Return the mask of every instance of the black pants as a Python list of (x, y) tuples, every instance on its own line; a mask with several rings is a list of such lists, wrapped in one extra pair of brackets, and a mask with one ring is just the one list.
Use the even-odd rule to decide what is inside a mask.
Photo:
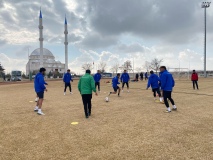
[(156, 97), (156, 92), (159, 96), (160, 98), (161, 96), (161, 94), (159, 88), (156, 88), (152, 89), (154, 97)]
[(123, 82), (122, 85), (122, 90), (124, 87), (126, 83), (127, 88), (129, 88), (129, 82)]
[(192, 81), (193, 83), (193, 89), (195, 89), (195, 84), (198, 90), (198, 85), (197, 81)]
[(173, 106), (174, 105), (175, 105), (174, 101), (171, 97), (172, 91), (163, 91), (163, 94), (164, 102), (167, 108), (169, 107), (169, 103), (168, 103), (167, 99), (169, 99)]
[(100, 91), (100, 82), (95, 82), (95, 89), (98, 85), (98, 91)]
[(82, 99), (84, 107), (85, 116), (88, 116), (88, 113), (92, 114), (91, 113), (92, 104), (91, 106), (91, 104), (92, 94), (83, 94), (82, 97)]
[(68, 86), (71, 93), (71, 84), (69, 83), (65, 83), (65, 87), (64, 91), (65, 93)]

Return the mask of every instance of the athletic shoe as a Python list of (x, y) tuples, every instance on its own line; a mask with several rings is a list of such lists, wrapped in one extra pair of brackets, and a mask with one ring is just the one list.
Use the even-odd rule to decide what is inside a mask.
[(71, 91), (70, 94), (73, 94)]
[(40, 98), (35, 98), (35, 102), (37, 102), (39, 99)]
[(173, 111), (177, 111), (177, 108), (172, 108)]
[(91, 116), (91, 112), (89, 112), (88, 115)]
[(65, 95), (66, 95), (65, 91), (64, 94)]
[(131, 91), (128, 90), (127, 92), (129, 93)]
[(170, 113), (171, 111), (166, 110), (165, 113)]
[(34, 110), (36, 113), (38, 110), (38, 108), (35, 107)]
[(39, 112), (38, 110), (37, 114), (40, 115), (46, 115), (41, 111)]
[(84, 116), (87, 118), (89, 118), (89, 116)]

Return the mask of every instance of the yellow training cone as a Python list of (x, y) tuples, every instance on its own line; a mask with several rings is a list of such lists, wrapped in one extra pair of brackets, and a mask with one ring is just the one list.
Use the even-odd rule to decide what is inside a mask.
[(71, 125), (77, 125), (79, 123), (77, 122), (72, 122)]

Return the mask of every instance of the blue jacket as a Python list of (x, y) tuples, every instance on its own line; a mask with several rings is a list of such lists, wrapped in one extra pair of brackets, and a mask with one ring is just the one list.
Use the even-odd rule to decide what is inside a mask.
[(145, 76), (147, 79), (148, 77), (148, 73), (146, 71)]
[(112, 86), (113, 88), (117, 87), (118, 84), (120, 84), (118, 80), (118, 77), (117, 76), (113, 78), (112, 81)]
[(42, 73), (38, 73), (38, 75), (37, 73), (34, 79), (34, 88), (36, 93), (40, 92), (44, 92), (45, 88), (46, 90), (45, 84), (48, 84), (44, 81), (44, 77)]
[(155, 74), (151, 74), (148, 81), (147, 88), (149, 88), (151, 84), (152, 89), (160, 88), (159, 87), (160, 78)]
[(101, 78), (101, 74), (100, 73), (96, 73), (93, 77), (94, 77), (95, 82), (99, 82)]
[(120, 80), (122, 81), (120, 82), (124, 82), (124, 83), (129, 81), (130, 78), (128, 73), (123, 73), (121, 76)]
[(66, 83), (70, 83), (70, 82), (72, 79), (72, 77), (70, 73), (66, 73), (65, 75), (64, 73), (63, 81)]
[(172, 91), (173, 88), (175, 84), (172, 74), (170, 73), (166, 70), (160, 73), (161, 88), (161, 90), (166, 91)]

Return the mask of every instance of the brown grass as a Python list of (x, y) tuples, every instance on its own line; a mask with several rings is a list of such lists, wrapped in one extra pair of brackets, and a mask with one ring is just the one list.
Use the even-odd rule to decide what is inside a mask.
[[(112, 90), (111, 86), (102, 81), (101, 85), (102, 93), (97, 97), (93, 96), (93, 105), (92, 116), (85, 120), (81, 98), (77, 90), (77, 79), (72, 85), (74, 94), (63, 96), (63, 82), (49, 82), (48, 91), (45, 95), (45, 100), (43, 106), (43, 112), (47, 115), (43, 116), (38, 116), (33, 110), (35, 104), (28, 101), (34, 101), (35, 95), (32, 83), (17, 84), (11, 85), (0, 85), (0, 159), (5, 160), (14, 160), (18, 159), (25, 160), (36, 160), (40, 159), (45, 160), (53, 159), (90, 160), (140, 160), (144, 159), (167, 160), (177, 159), (182, 160), (192, 159), (213, 160), (213, 79), (203, 79), (199, 81), (200, 91), (192, 90), (192, 85), (190, 81), (176, 81), (176, 86), (173, 95), (175, 101), (178, 108), (178, 112), (164, 113), (165, 109), (164, 105), (153, 101), (151, 90), (145, 91), (146, 82), (130, 83), (131, 90), (130, 94), (125, 91), (119, 98), (115, 95), (110, 95), (110, 102), (106, 103), (104, 100), (108, 92)], [(79, 122), (79, 125), (71, 125), (71, 122)]]

